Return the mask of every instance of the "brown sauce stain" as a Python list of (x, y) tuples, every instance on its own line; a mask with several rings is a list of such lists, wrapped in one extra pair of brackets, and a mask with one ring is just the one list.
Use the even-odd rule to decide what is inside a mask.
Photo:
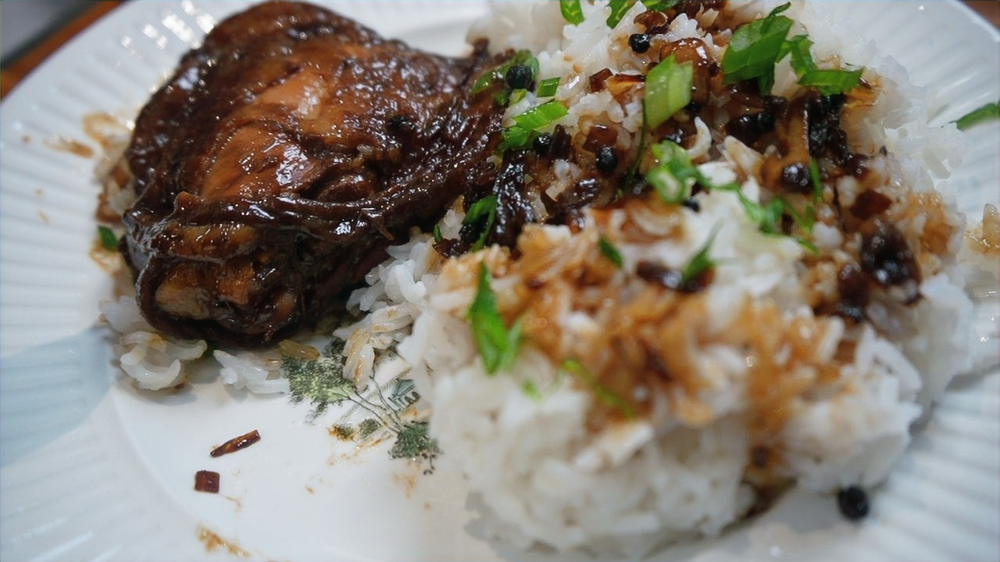
[(54, 140), (45, 140), (45, 146), (62, 152), (66, 152), (84, 158), (91, 158), (95, 156), (95, 150), (90, 146), (79, 141), (71, 139), (67, 139), (62, 137), (58, 137)]
[(117, 145), (120, 139), (130, 134), (129, 126), (119, 118), (107, 113), (94, 113), (83, 116), (83, 130), (85, 135), (99, 144), (104, 151), (108, 151)]
[(42, 212), (44, 211), (39, 210), (38, 213), (39, 218), (43, 224), (47, 225), (50, 224), (50, 220), (46, 213)]
[[(411, 473), (407, 474), (399, 473), (394, 473), (393, 478), (395, 482), (403, 487), (407, 499), (411, 499), (417, 485), (417, 479), (416, 474)], [(425, 504), (425, 508), (429, 508), (429, 506)]]
[(198, 537), (205, 546), (206, 552), (213, 552), (220, 549), (227, 551), (231, 554), (240, 558), (251, 558), (253, 557), (234, 542), (225, 540), (215, 533), (204, 527), (198, 527)]

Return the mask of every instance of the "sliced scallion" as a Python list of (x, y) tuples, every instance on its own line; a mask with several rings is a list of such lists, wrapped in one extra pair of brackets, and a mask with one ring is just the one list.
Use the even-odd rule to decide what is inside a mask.
[(786, 48), (785, 39), (793, 23), (791, 19), (778, 15), (790, 7), (790, 2), (774, 8), (765, 18), (747, 23), (737, 28), (734, 32), (722, 62), (722, 70), (727, 84), (743, 80), (758, 78), (761, 94), (769, 93), (774, 80), (774, 66)]
[(470, 251), (477, 251), (483, 248), (495, 222), (498, 201), (496, 195), (490, 195), (478, 200), (470, 206), (463, 220), (463, 224), (472, 225), (485, 221), (482, 232), (477, 240), (470, 249)]
[(98, 237), (102, 247), (106, 250), (111, 251), (116, 251), (118, 248), (118, 237), (111, 228), (101, 225), (97, 226), (98, 233)]
[(538, 86), (536, 92), (536, 97), (551, 97), (556, 95), (560, 79), (557, 77), (546, 79), (541, 81)]
[(614, 244), (603, 235), (598, 238), (598, 246), (601, 254), (614, 264), (616, 268), (621, 269), (623, 266), (623, 258), (620, 252)]
[(644, 110), (646, 123), (650, 128), (654, 129), (690, 103), (693, 84), (694, 67), (690, 62), (678, 63), (673, 53), (662, 61), (647, 74), (645, 84)]
[(718, 225), (711, 232), (706, 242), (684, 267), (681, 274), (681, 286), (687, 285), (717, 264), (709, 257), (709, 251), (719, 231)]
[(972, 111), (955, 121), (957, 128), (963, 131), (975, 125), (993, 120), (1000, 119), (1000, 103), (996, 102), (992, 102), (984, 105)]
[(520, 345), (522, 324), (520, 320), (516, 321), (510, 329), (506, 328), (503, 319), (498, 310), (496, 298), (491, 289), (491, 274), (486, 265), (481, 263), (479, 280), (475, 297), (468, 311), (474, 342), (483, 360), (487, 373), (492, 375), (501, 370), (509, 370), (515, 360)]
[(631, 418), (635, 416), (635, 411), (631, 404), (624, 398), (605, 386), (587, 369), (580, 363), (573, 359), (568, 359), (563, 362), (561, 369), (575, 377), (591, 389), (595, 396), (606, 405), (615, 409), (625, 418)]
[(563, 18), (568, 22), (574, 25), (578, 25), (584, 21), (584, 17), (581, 6), (580, 0), (560, 0), (560, 8)]

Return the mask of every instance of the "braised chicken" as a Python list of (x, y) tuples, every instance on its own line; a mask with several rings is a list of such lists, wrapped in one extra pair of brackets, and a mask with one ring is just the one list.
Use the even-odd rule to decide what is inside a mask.
[(275, 2), (259, 5), (220, 23), (198, 48), (186, 54), (172, 78), (151, 97), (139, 116), (126, 156), (138, 199), (122, 218), (127, 230), (120, 246), (134, 274), (138, 304), (150, 324), (167, 334), (242, 346), (266, 345), (290, 334), (317, 318), (385, 256), (385, 247), (404, 242), (413, 228), (430, 228), (458, 195), (491, 186), (497, 171), (490, 158), (500, 133), (502, 111), (489, 96), (469, 97), (469, 84), (495, 63), (480, 43), (468, 58), (450, 58), (419, 52), (325, 9), (302, 3)]

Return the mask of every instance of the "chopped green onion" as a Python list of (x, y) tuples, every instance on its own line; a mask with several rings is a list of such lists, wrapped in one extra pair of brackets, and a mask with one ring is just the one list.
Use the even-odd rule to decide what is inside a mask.
[(963, 131), (975, 125), (992, 120), (1000, 119), (1000, 103), (996, 102), (992, 102), (984, 105), (972, 111), (955, 121), (957, 128)]
[(462, 223), (471, 225), (481, 222), (485, 216), (485, 225), (479, 237), (470, 249), (473, 252), (482, 249), (495, 222), (498, 201), (496, 195), (490, 195), (478, 200), (470, 206)]
[[(615, 28), (634, 5), (637, 0), (610, 0), (611, 13), (606, 21), (609, 28)], [(676, 5), (681, 0), (642, 0), (642, 2), (648, 10), (657, 11), (664, 11)]]
[(642, 0), (643, 4), (648, 10), (664, 12), (678, 4), (681, 0)]
[(797, 74), (802, 75), (806, 73), (818, 69), (811, 55), (810, 49), (813, 43), (806, 35), (797, 35), (784, 42), (781, 52), (778, 57), (778, 60), (783, 59), (786, 54), (791, 54), (791, 65), (793, 69)]
[(563, 18), (570, 23), (574, 25), (578, 25), (584, 21), (584, 17), (581, 6), (580, 0), (560, 0), (560, 8)]
[(646, 76), (645, 87), (644, 109), (646, 121), (650, 128), (654, 129), (690, 103), (693, 84), (694, 67), (691, 62), (677, 63), (675, 55), (671, 54), (650, 71)]
[(706, 242), (703, 246), (689, 261), (682, 271), (681, 276), (681, 287), (688, 285), (696, 279), (709, 269), (717, 265), (709, 256), (709, 250), (717, 235), (719, 230), (717, 225), (710, 234)]
[(798, 83), (803, 86), (811, 86), (817, 88), (822, 95), (831, 95), (846, 92), (854, 88), (860, 83), (864, 68), (860, 68), (852, 71), (831, 69), (819, 69), (808, 72), (800, 76)]
[(547, 79), (541, 81), (537, 87), (536, 94), (539, 97), (551, 97), (556, 94), (560, 80), (561, 78), (555, 77)]
[(560, 369), (574, 376), (590, 388), (598, 399), (606, 405), (616, 409), (626, 418), (631, 418), (635, 416), (635, 411), (631, 404), (621, 396), (615, 393), (600, 383), (594, 375), (581, 364), (577, 361), (573, 359), (566, 359)]
[(822, 199), (822, 194), (823, 188), (821, 180), (821, 175), (818, 163), (815, 159), (810, 159), (809, 166), (810, 179), (813, 185), (813, 200), (817, 202)]
[(117, 251), (119, 242), (118, 237), (111, 228), (101, 225), (97, 226), (99, 241), (104, 249), (110, 251)]
[[(785, 42), (787, 52), (791, 55), (791, 66), (799, 77), (798, 85), (815, 87), (824, 95), (831, 95), (846, 92), (858, 86), (865, 68), (851, 70), (819, 69), (813, 60), (810, 50), (813, 43), (806, 35), (798, 35)], [(783, 58), (783, 53), (779, 58)]]
[(598, 240), (598, 244), (601, 254), (614, 264), (620, 270), (623, 266), (623, 259), (621, 254), (611, 241), (602, 235)]
[(433, 239), (435, 243), (440, 243), (443, 239), (443, 235), (439, 224), (435, 224), (433, 228)]
[(522, 384), (522, 388), (525, 394), (534, 401), (538, 402), (542, 400), (542, 395), (537, 386), (532, 380), (526, 379)]
[(711, 187), (710, 183), (692, 162), (685, 149), (672, 141), (666, 140), (650, 147), (651, 151), (658, 164), (649, 170), (645, 176), (647, 182), (652, 185), (663, 201), (669, 204), (679, 204), (689, 197), (695, 184), (700, 183), (706, 187)]
[(510, 329), (506, 328), (497, 306), (496, 298), (491, 289), (491, 276), (486, 264), (480, 263), (480, 276), (476, 294), (468, 313), (475, 343), (488, 374), (492, 375), (501, 370), (508, 370), (512, 365), (517, 354), (521, 339), (521, 320), (516, 321)]
[(609, 3), (611, 10), (606, 22), (609, 28), (614, 29), (635, 3), (636, 0), (610, 0)]
[(774, 80), (774, 68), (785, 48), (785, 38), (793, 23), (791, 19), (778, 15), (788, 9), (791, 4), (787, 3), (775, 8), (765, 18), (747, 23), (737, 28), (734, 32), (722, 61), (722, 70), (727, 84), (742, 80), (758, 78), (761, 94), (769, 93)]
[(554, 122), (568, 114), (568, 109), (560, 101), (552, 100), (539, 106), (534, 107), (514, 117), (515, 125), (504, 130), (502, 134), (502, 141), (497, 149), (501, 152), (510, 149), (521, 149), (527, 147), (531, 139), (533, 132)]
[(498, 147), (499, 152), (503, 152), (510, 149), (521, 149), (526, 148), (530, 141), (532, 131), (515, 125), (502, 131), (502, 140)]
[(564, 104), (556, 100), (552, 100), (543, 104), (530, 109), (521, 114), (514, 117), (514, 121), (520, 126), (526, 129), (532, 130), (536, 130), (545, 126), (559, 119), (568, 114), (568, 110)]

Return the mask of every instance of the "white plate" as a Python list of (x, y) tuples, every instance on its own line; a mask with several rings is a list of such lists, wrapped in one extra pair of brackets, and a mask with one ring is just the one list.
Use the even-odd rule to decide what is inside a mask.
[[(98, 149), (82, 131), (83, 116), (103, 112), (130, 117), (190, 45), (223, 16), (247, 4), (193, 0), (179, 3), (133, 2), (123, 6), (68, 45), (14, 91), (2, 105), (0, 220), (0, 440), (0, 558), (5, 560), (94, 559), (214, 560), (234, 556), (286, 560), (488, 560), (526, 557), (480, 538), (459, 476), (442, 470), (425, 476), (418, 465), (388, 458), (387, 443), (356, 448), (328, 433), (338, 414), (328, 412), (310, 424), (310, 407), (223, 389), (219, 381), (195, 379), (189, 391), (165, 396), (135, 390), (113, 367), (107, 333), (96, 325), (98, 300), (110, 294), (110, 280), (87, 255), (95, 235), (93, 161), (61, 148), (73, 140)], [(840, 520), (831, 498), (793, 492), (766, 515), (712, 540), (676, 547), (656, 555), (660, 559), (999, 560), (1000, 498), (1000, 375), (994, 372), (956, 384), (875, 499), (873, 514), (859, 526)], [(959, 3), (933, 2), (834, 3), (830, 8), (849, 15), (910, 70), (915, 82), (938, 91), (937, 121), (945, 122), (998, 97), (998, 34)], [(384, 33), (427, 49), (453, 54), (461, 53), (465, 27), (485, 6), (476, 2), (357, 2), (336, 4), (339, 10)], [(964, 166), (954, 177), (962, 209), (978, 217), (984, 202), (997, 202), (999, 133), (995, 124), (972, 130)], [(214, 444), (256, 428), (263, 441), (238, 454), (212, 459), (206, 454)], [(193, 492), (193, 474), (203, 468), (222, 473), (221, 495)], [(996, 332), (996, 308), (979, 308), (987, 329)], [(528, 553), (533, 558), (554, 559), (542, 553)]]

